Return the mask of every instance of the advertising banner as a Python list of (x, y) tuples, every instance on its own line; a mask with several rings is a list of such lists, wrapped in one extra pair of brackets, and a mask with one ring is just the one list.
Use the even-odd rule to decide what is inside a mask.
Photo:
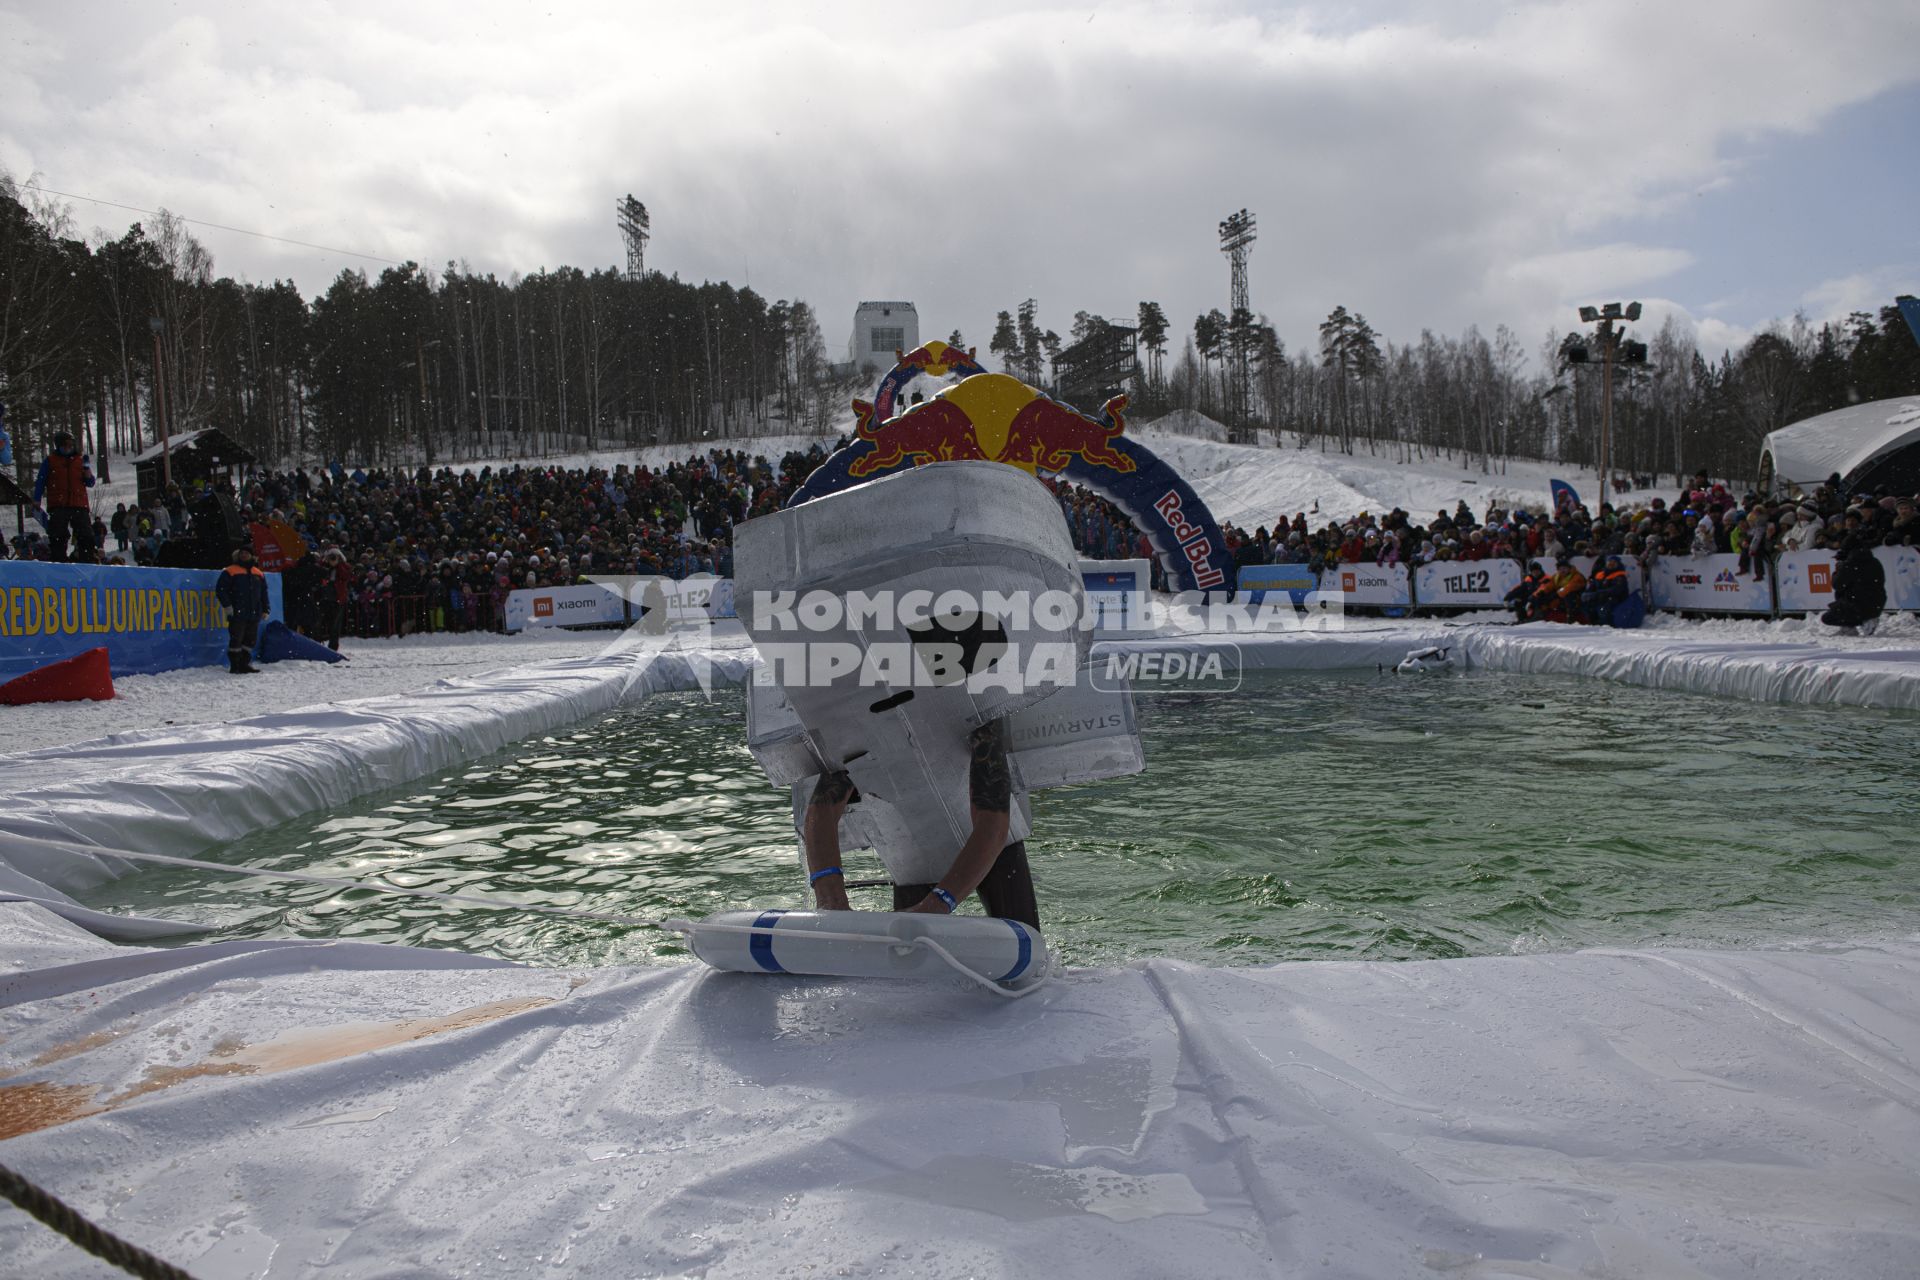
[[(1833, 579), (1838, 557), (1831, 549), (1783, 552), (1776, 566), (1776, 590), (1779, 609), (1783, 612), (1822, 612), (1833, 604)], [(1911, 547), (1880, 547), (1874, 553), (1885, 573), (1888, 610), (1920, 610), (1920, 552)]]
[[(98, 647), (107, 647), (114, 677), (227, 662), (226, 615), (214, 596), (220, 573), (210, 570), (155, 569), (0, 560), (0, 681)], [(280, 574), (268, 573), (270, 617), (284, 617)]]
[(689, 624), (736, 616), (733, 580), (699, 575), (683, 580), (649, 576), (616, 578), (565, 587), (531, 588), (510, 592), (506, 601), (504, 626), (510, 633), (534, 626), (582, 627), (624, 625), (640, 618), (644, 604), (656, 598), (665, 601), (668, 623)]
[(1410, 575), (1404, 563), (1387, 567), (1371, 564), (1340, 563), (1326, 575), (1321, 585), (1322, 594), (1339, 594), (1345, 606), (1407, 606), (1412, 603)]
[(1885, 568), (1889, 609), (1920, 611), (1920, 550), (1910, 547), (1881, 547), (1875, 553)]
[(628, 617), (626, 603), (617, 591), (605, 585), (588, 584), (577, 586), (526, 588), (509, 592), (505, 605), (504, 624), (507, 632), (516, 632), (532, 626), (593, 626), (625, 623)]
[(668, 604), (670, 621), (682, 623), (703, 622), (709, 619), (737, 617), (733, 579), (696, 575), (683, 580), (661, 579), (659, 584)]
[(1095, 630), (1108, 634), (1141, 630), (1147, 626), (1147, 609), (1151, 577), (1151, 563), (1143, 558), (1118, 560), (1081, 560), (1077, 562), (1089, 609), (1095, 619)]
[(1739, 556), (1729, 553), (1702, 556), (1662, 556), (1652, 564), (1650, 605), (1658, 609), (1767, 615), (1773, 612), (1772, 577), (1756, 581), (1751, 572), (1739, 572)]
[(1415, 596), (1421, 606), (1504, 608), (1506, 594), (1520, 582), (1523, 575), (1520, 565), (1511, 559), (1502, 557), (1475, 561), (1439, 561), (1420, 566), (1413, 575)]
[(1270, 593), (1284, 593), (1293, 604), (1300, 604), (1309, 593), (1319, 590), (1319, 576), (1306, 564), (1281, 564), (1277, 565), (1247, 566), (1239, 570), (1237, 581), (1238, 589), (1249, 603), (1262, 604)]

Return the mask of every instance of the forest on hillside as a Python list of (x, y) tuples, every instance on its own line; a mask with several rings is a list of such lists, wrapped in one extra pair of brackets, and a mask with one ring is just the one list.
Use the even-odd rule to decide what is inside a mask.
[[(70, 209), (0, 175), (0, 401), (7, 405), (23, 476), (61, 427), (85, 437), (96, 455), (134, 452), (170, 433), (217, 426), (270, 464), (331, 459), (414, 465), (831, 428), (859, 388), (834, 371), (813, 308), (726, 284), (562, 266), (503, 279), (450, 263), (436, 273), (414, 263), (342, 272), (312, 300), (287, 281), (256, 284), (216, 275), (212, 257), (180, 218), (162, 212), (115, 237), (76, 235)], [(987, 349), (1000, 368), (1053, 390), (1086, 351), (1126, 351), (1125, 389), (1136, 421), (1184, 408), (1221, 420), (1241, 439), (1413, 459), (1448, 458), (1488, 474), (1516, 456), (1595, 467), (1602, 457), (1603, 368), (1574, 359), (1588, 334), (1552, 333), (1530, 346), (1506, 326), (1393, 342), (1344, 305), (1330, 311), (1311, 348), (1289, 351), (1264, 315), (1201, 314), (1174, 354), (1175, 329), (1157, 302), (1120, 321), (1078, 311), (1064, 340), (1042, 324), (1035, 299), (1000, 313)], [(1892, 305), (1816, 326), (1796, 317), (1711, 360), (1671, 317), (1645, 340), (1646, 362), (1613, 369), (1610, 457), (1615, 469), (1649, 476), (1706, 468), (1723, 477), (1751, 478), (1766, 432), (1845, 404), (1920, 393), (1920, 347)]]
[[(1314, 347), (1290, 352), (1265, 316), (1213, 312), (1197, 317), (1177, 356), (1169, 359), (1174, 333), (1161, 305), (1146, 300), (1126, 322), (1078, 312), (1066, 340), (1040, 326), (1032, 300), (999, 314), (991, 349), (1019, 373), (1043, 377), (1054, 362), (1098, 343), (1103, 330), (1124, 331), (1137, 349), (1138, 371), (1130, 389), (1136, 418), (1189, 409), (1218, 420), (1249, 441), (1266, 432), (1288, 445), (1415, 459), (1456, 458), (1467, 468), (1494, 474), (1505, 458), (1534, 458), (1597, 468), (1601, 461), (1605, 373), (1591, 332), (1548, 333), (1532, 348), (1504, 324), (1489, 338), (1474, 326), (1458, 337), (1425, 331), (1405, 344), (1383, 338), (1360, 313), (1336, 305), (1319, 327)], [(1645, 361), (1612, 369), (1611, 460), (1615, 470), (1646, 475), (1691, 473), (1702, 466), (1719, 476), (1752, 479), (1765, 434), (1804, 418), (1858, 403), (1920, 393), (1920, 345), (1891, 300), (1875, 314), (1861, 312), (1815, 327), (1800, 316), (1756, 335), (1741, 348), (1709, 359), (1688, 328), (1669, 317), (1645, 341)], [(1241, 361), (1246, 369), (1244, 396), (1233, 373)]]
[(819, 326), (805, 301), (768, 301), (727, 283), (690, 284), (655, 272), (633, 280), (616, 270), (562, 267), (504, 280), (450, 263), (436, 274), (410, 262), (369, 273), (345, 269), (311, 301), (285, 280), (262, 285), (216, 275), (212, 257), (181, 219), (163, 212), (114, 238), (75, 236), (69, 210), (0, 178), (0, 390), (24, 466), (61, 427), (85, 438), (97, 454), (135, 451), (170, 433), (217, 427), (267, 461), (340, 458), (366, 463), (429, 463), (756, 434), (779, 416), (789, 430), (826, 429), (846, 400), (831, 378)]

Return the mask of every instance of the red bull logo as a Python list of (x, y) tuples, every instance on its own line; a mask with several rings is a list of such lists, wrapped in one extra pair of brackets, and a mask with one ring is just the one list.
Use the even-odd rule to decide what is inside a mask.
[(973, 359), (973, 350), (963, 351), (937, 339), (924, 344), (910, 352), (902, 353), (896, 349), (897, 368), (916, 370), (932, 376), (944, 376), (964, 362), (971, 363)]
[[(1089, 464), (1124, 473), (1135, 470), (1135, 460), (1115, 447), (1112, 440), (1124, 432), (1125, 395), (1115, 396), (1103, 407), (1107, 421), (1091, 418), (1007, 375), (983, 373), (968, 377), (902, 413), (877, 424), (874, 404), (855, 400), (856, 439), (870, 442), (874, 447), (849, 465), (848, 474), (858, 480), (906, 464), (958, 460), (994, 460), (1031, 472), (1062, 472), (1076, 456)], [(902, 358), (907, 361), (935, 346), (942, 348), (930, 360), (953, 349), (932, 342)]]
[(972, 423), (958, 406), (938, 396), (884, 422), (875, 424), (873, 406), (857, 399), (853, 405), (859, 420), (854, 437), (874, 443), (874, 450), (851, 462), (848, 474), (857, 479), (891, 470), (903, 463), (916, 466), (929, 462), (986, 459), (975, 439)]

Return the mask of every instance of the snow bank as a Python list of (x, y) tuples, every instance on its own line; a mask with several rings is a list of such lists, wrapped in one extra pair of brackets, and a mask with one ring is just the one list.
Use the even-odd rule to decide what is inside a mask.
[(1482, 627), (1466, 632), (1465, 649), (1472, 664), (1496, 670), (1567, 675), (1616, 680), (1650, 687), (1771, 702), (1847, 705), (1920, 711), (1920, 646), (1891, 641), (1845, 648), (1746, 633), (1684, 633), (1671, 628), (1631, 632), (1536, 623), (1518, 627)]
[[(130, 732), (236, 719), (327, 703), (403, 693), (454, 675), (473, 675), (546, 660), (591, 655), (609, 647), (608, 632), (573, 633), (539, 628), (510, 637), (484, 633), (422, 635), (400, 639), (347, 639), (348, 663), (334, 665), (297, 661), (263, 665), (258, 676), (235, 678), (222, 666), (181, 669), (149, 675), (114, 675), (115, 698), (100, 702), (34, 704), (0, 709), (0, 742), (10, 754)], [(0, 755), (0, 771), (8, 767), (7, 755)]]
[[(0, 904), (14, 972), (0, 982), (7, 1161), (111, 1228), (205, 1278), (326, 1269), (339, 1274), (1088, 1275), (1528, 1276), (1909, 1277), (1920, 1264), (1920, 942), (1857, 944), (1758, 954), (1609, 952), (1397, 964), (1303, 963), (1225, 972), (1165, 962), (1073, 975), (1012, 1005), (955, 982), (867, 982), (709, 973), (696, 966), (566, 973), (374, 944), (247, 943), (156, 952), (106, 947), (25, 904)], [(0, 1250), (23, 1275), (92, 1276), (99, 1265), (17, 1213), (0, 1218)]]

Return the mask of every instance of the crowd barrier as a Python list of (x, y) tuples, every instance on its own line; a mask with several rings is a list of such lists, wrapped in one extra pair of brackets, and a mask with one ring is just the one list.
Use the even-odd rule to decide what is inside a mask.
[(1297, 564), (1246, 566), (1238, 571), (1237, 590), (1245, 594), (1251, 604), (1263, 604), (1270, 594), (1277, 595), (1284, 593), (1292, 603), (1300, 604), (1319, 587), (1319, 576), (1305, 565)]
[[(1831, 551), (1795, 551), (1783, 553), (1779, 558), (1774, 575), (1778, 611), (1787, 613), (1822, 611), (1831, 605), (1836, 558)], [(1908, 547), (1880, 547), (1873, 553), (1882, 563), (1885, 573), (1889, 610), (1920, 610), (1920, 550)]]
[(1094, 614), (1096, 630), (1105, 635), (1120, 637), (1145, 632), (1148, 628), (1146, 605), (1150, 594), (1152, 562), (1145, 558), (1117, 560), (1079, 560), (1077, 564), (1090, 611)]
[[(518, 589), (507, 594), (504, 607), (504, 629), (512, 633), (534, 626), (585, 627), (623, 625), (635, 620), (630, 598), (639, 599), (638, 583), (625, 593), (612, 584), (589, 583), (577, 585)], [(700, 575), (682, 580), (657, 578), (667, 600), (670, 620), (680, 622), (736, 617), (733, 580)]]
[[(1242, 567), (1237, 584), (1253, 604), (1261, 603), (1268, 593), (1285, 590), (1296, 603), (1318, 592), (1318, 598), (1351, 606), (1388, 609), (1500, 609), (1524, 575), (1520, 563), (1507, 557), (1482, 560), (1431, 562), (1409, 573), (1406, 566), (1341, 563), (1318, 575), (1302, 564)], [(1738, 555), (1660, 557), (1646, 571), (1636, 559), (1622, 557), (1630, 590), (1642, 593), (1649, 609), (1752, 616), (1824, 611), (1832, 602), (1832, 579), (1837, 557), (1830, 551), (1785, 552), (1757, 579), (1751, 566), (1742, 573)], [(1920, 549), (1883, 546), (1874, 552), (1885, 568), (1889, 611), (1920, 611)], [(1596, 557), (1571, 557), (1581, 574), (1591, 576)]]
[[(140, 568), (0, 560), (0, 681), (95, 648), (106, 647), (114, 677), (227, 662), (227, 614), (214, 597), (219, 571)], [(284, 618), (281, 574), (267, 574), (271, 618)]]

